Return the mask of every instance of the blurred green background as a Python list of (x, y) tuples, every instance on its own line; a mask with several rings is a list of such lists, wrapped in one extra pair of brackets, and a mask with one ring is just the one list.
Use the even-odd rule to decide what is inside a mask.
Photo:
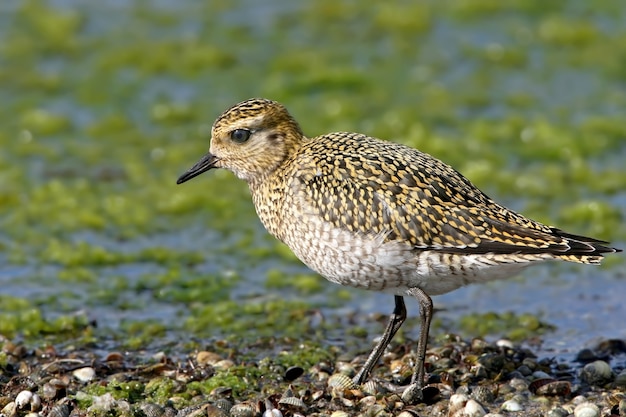
[[(339, 288), (306, 270), (286, 248), (267, 235), (257, 219), (245, 185), (228, 172), (215, 172), (178, 187), (174, 180), (207, 150), (212, 121), (227, 107), (248, 97), (265, 97), (283, 102), (311, 136), (337, 130), (357, 131), (417, 147), (454, 166), (495, 199), (527, 215), (572, 232), (610, 240), (624, 247), (626, 230), (626, 6), (622, 0), (590, 1), (500, 0), (398, 1), (367, 5), (359, 0), (286, 1), (224, 0), (146, 1), (2, 0), (0, 10), (0, 334), (40, 342), (92, 341), (162, 349), (166, 343), (194, 345), (219, 338), (287, 336), (306, 339), (320, 308), (336, 338), (363, 337), (343, 322), (350, 316), (374, 335), (381, 326), (367, 314), (391, 312), (391, 297)], [(537, 315), (558, 327), (555, 339), (582, 344), (594, 337), (626, 337), (620, 321), (626, 314), (622, 301), (625, 285), (623, 256), (612, 256), (604, 268), (539, 266), (519, 279), (460, 291), (435, 300), (448, 308), (438, 323), (453, 331), (462, 331), (456, 319), (463, 314), (495, 311)], [(593, 309), (595, 319), (580, 320)]]

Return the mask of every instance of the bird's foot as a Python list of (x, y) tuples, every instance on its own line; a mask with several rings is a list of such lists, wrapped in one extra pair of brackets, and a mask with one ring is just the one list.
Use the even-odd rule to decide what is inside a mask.
[[(416, 383), (412, 383), (409, 385), (397, 385), (387, 381), (376, 379), (375, 383), (382, 392), (394, 393), (400, 396), (403, 402), (408, 405), (423, 403), (431, 404), (440, 396), (440, 390), (434, 385), (423, 386)], [(364, 389), (365, 385), (356, 385)]]
[(406, 404), (415, 404), (423, 401), (424, 397), (423, 390), (421, 384), (416, 383), (412, 383), (405, 388), (404, 389), (401, 395), (402, 401)]

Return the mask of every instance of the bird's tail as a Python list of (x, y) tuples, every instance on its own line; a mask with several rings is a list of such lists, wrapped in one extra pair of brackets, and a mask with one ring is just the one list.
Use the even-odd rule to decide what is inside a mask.
[(561, 237), (566, 241), (568, 248), (563, 252), (559, 254), (555, 254), (558, 259), (573, 262), (588, 264), (599, 264), (604, 257), (604, 254), (609, 253), (621, 252), (622, 250), (608, 246), (609, 242), (599, 240), (583, 236), (569, 234), (559, 229), (553, 228), (552, 230), (555, 235)]

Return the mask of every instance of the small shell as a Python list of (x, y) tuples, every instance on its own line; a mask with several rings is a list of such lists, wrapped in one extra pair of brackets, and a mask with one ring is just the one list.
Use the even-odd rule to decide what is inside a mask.
[(461, 394), (455, 394), (450, 397), (449, 402), (449, 409), (450, 415), (459, 410), (462, 410), (469, 399), (469, 397), (465, 394), (459, 393)]
[(41, 409), (41, 400), (38, 394), (34, 393), (32, 397), (30, 403), (30, 410), (33, 411), (37, 412), (38, 411)]
[(546, 414), (546, 417), (566, 417), (570, 415), (568, 411), (561, 407), (555, 407)]
[(311, 394), (311, 399), (312, 401), (316, 401), (323, 397), (324, 395), (324, 391), (320, 390), (316, 391)]
[(328, 386), (332, 388), (336, 388), (351, 389), (356, 388), (356, 386), (350, 377), (341, 373), (337, 373), (330, 376), (328, 380)]
[(355, 401), (348, 398), (342, 398), (341, 397), (340, 402), (344, 407), (351, 408), (355, 408)]
[(511, 340), (505, 339), (501, 339), (497, 341), (496, 340), (496, 345), (499, 347), (507, 349), (514, 349), (514, 345)]
[(621, 401), (626, 399), (626, 395), (618, 393), (614, 393), (607, 396), (606, 400), (607, 404), (611, 407), (618, 405)]
[(65, 388), (53, 383), (54, 380), (50, 380), (50, 381), (44, 384), (42, 388), (42, 394), (44, 398), (48, 400), (52, 400), (63, 397), (65, 392)]
[(396, 416), (399, 417), (419, 417), (419, 415), (413, 410), (405, 410)]
[(329, 416), (332, 417), (350, 417), (350, 416), (347, 412), (343, 411), (335, 411)]
[(232, 360), (226, 359), (217, 362), (213, 365), (215, 369), (222, 370), (226, 370), (235, 366), (235, 364)]
[(265, 399), (265, 408), (267, 410), (263, 413), (263, 417), (283, 417), (282, 413), (278, 409), (274, 408), (273, 404), (272, 403), (269, 399)]
[(377, 400), (375, 396), (373, 395), (369, 395), (362, 398), (358, 401), (360, 409), (366, 409), (366, 407), (370, 407), (376, 404)]
[(124, 356), (122, 353), (118, 352), (110, 352), (104, 359), (105, 362), (123, 362), (124, 360)]
[(422, 401), (426, 404), (433, 404), (438, 401), (441, 397), (441, 391), (438, 387), (431, 385), (427, 386), (422, 389)]
[(90, 367), (83, 367), (85, 368), (80, 368), (73, 371), (73, 376), (81, 382), (82, 382), (86, 383), (91, 381), (95, 378), (96, 374), (94, 368)]
[(339, 361), (335, 364), (335, 371), (338, 373), (343, 373), (351, 377), (352, 377), (356, 374), (356, 370), (353, 364), (349, 362)]
[(395, 380), (399, 381), (407, 379), (413, 374), (413, 366), (400, 359), (397, 359), (390, 362), (389, 368), (392, 375)]
[(233, 406), (230, 411), (230, 417), (253, 417), (258, 414), (256, 414), (256, 407), (250, 404), (246, 403), (240, 403)]
[(150, 403), (145, 403), (140, 406), (140, 408), (146, 416), (147, 417), (161, 417), (165, 413), (165, 409), (159, 405), (158, 404)]
[(297, 366), (293, 366), (291, 367), (290, 367), (285, 371), (284, 378), (286, 381), (290, 382), (296, 379), (301, 376), (304, 372), (304, 368)]
[(37, 411), (41, 410), (41, 400), (38, 394), (32, 392), (28, 390), (23, 390), (16, 396), (15, 403), (18, 409), (22, 410)]
[(219, 355), (213, 352), (205, 351), (201, 351), (196, 354), (196, 360), (199, 365), (213, 365), (222, 360), (224, 359)]
[(486, 367), (478, 363), (478, 364), (472, 366), (471, 371), (474, 375), (470, 374), (470, 378), (485, 379), (489, 378), (488, 377), (488, 371)]
[(571, 392), (571, 383), (567, 381), (559, 381), (549, 378), (544, 378), (542, 379), (538, 379), (530, 383), (528, 388), (530, 392), (537, 395), (550, 396), (568, 396)]
[(273, 408), (272, 409), (268, 409), (263, 413), (263, 417), (283, 417), (282, 413), (277, 409)]
[(0, 415), (8, 417), (16, 416), (17, 414), (18, 408), (15, 402), (13, 401), (12, 401), (7, 404), (4, 407), (0, 412)]
[[(71, 410), (68, 404), (64, 403), (62, 404), (57, 404), (52, 407), (48, 413), (48, 417), (69, 417)], [(152, 416), (147, 416), (150, 417)]]
[(200, 413), (199, 416), (202, 416), (206, 415), (208, 417), (228, 417), (228, 412), (221, 409), (213, 405), (209, 404), (205, 406), (205, 408), (204, 412)]
[(359, 416), (366, 417), (372, 417), (385, 416), (389, 415), (385, 413), (385, 407), (379, 404), (375, 404), (369, 407), (368, 407), (364, 413), (359, 414)]
[(486, 412), (480, 404), (476, 401), (472, 399), (469, 399), (464, 408), (464, 412), (467, 417), (480, 417), (485, 416)]
[(513, 412), (517, 412), (523, 410), (523, 406), (516, 400), (515, 399), (511, 399), (506, 401), (501, 405), (501, 409), (507, 411)]
[(17, 395), (15, 399), (15, 403), (18, 409), (26, 409), (26, 408), (30, 409), (30, 404), (32, 399), (34, 395), (31, 391), (25, 390), (23, 390)]
[(279, 400), (279, 404), (280, 404), (300, 409), (306, 409), (307, 407), (303, 400), (299, 398), (292, 396), (288, 396), (290, 397), (284, 397)]
[(289, 397), (294, 397), (295, 395), (293, 391), (293, 387), (290, 385), (285, 391), (282, 396), (282, 398)]
[(575, 408), (574, 413), (574, 417), (600, 417), (600, 411), (598, 407), (594, 404), (589, 402), (585, 402), (580, 404)]
[(233, 406), (232, 402), (229, 400), (225, 398), (220, 398), (216, 400), (215, 399), (214, 406), (226, 412), (229, 412)]
[(380, 388), (379, 384), (374, 381), (370, 380), (363, 384), (361, 388), (362, 390), (365, 394), (374, 395), (378, 394), (380, 392)]
[(182, 417), (198, 417), (202, 416), (217, 417), (228, 417), (228, 414), (214, 406), (213, 405), (204, 403), (205, 404), (200, 404), (186, 407), (180, 410), (177, 414), (177, 416)]
[(528, 385), (528, 389), (531, 393), (536, 394), (538, 389), (543, 386), (556, 381), (555, 379), (551, 378), (540, 378), (533, 381)]

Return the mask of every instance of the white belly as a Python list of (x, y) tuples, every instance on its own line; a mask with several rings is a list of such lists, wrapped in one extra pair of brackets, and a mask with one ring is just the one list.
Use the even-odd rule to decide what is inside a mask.
[(526, 255), (468, 254), (452, 254), (441, 251), (423, 250), (416, 249), (404, 243), (395, 241), (385, 242), (382, 235), (362, 235), (336, 228), (327, 223), (317, 223), (315, 228), (305, 225), (284, 238), (285, 242), (302, 262), (328, 280), (342, 285), (403, 295), (408, 288), (418, 287), (430, 295), (442, 294), (469, 284), (506, 278), (517, 273), (534, 262), (550, 259), (549, 255)]

